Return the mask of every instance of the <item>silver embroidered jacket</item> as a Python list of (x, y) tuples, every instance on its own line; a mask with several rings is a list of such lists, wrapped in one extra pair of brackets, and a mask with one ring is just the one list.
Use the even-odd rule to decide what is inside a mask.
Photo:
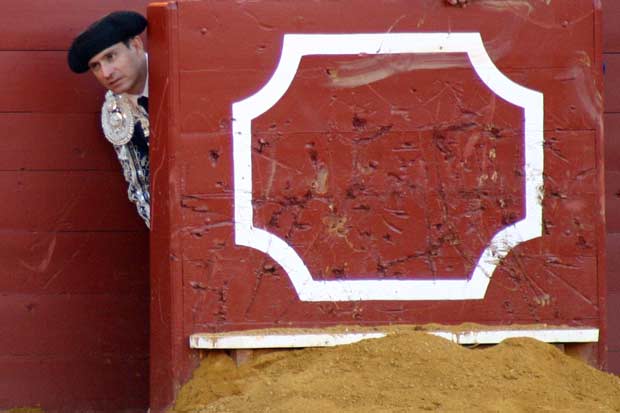
[(126, 95), (116, 95), (109, 91), (107, 91), (102, 109), (102, 128), (107, 139), (112, 143), (123, 170), (124, 177), (128, 184), (128, 199), (136, 205), (138, 213), (150, 229), (149, 161), (148, 147), (149, 143), (149, 125), (148, 114), (144, 108), (135, 104)]

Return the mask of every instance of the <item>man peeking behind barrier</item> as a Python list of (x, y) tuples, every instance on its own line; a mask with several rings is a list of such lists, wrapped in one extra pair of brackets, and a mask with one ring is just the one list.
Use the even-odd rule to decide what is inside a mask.
[(142, 41), (139, 35), (147, 28), (147, 20), (138, 13), (130, 11), (116, 11), (96, 21), (74, 39), (68, 53), (68, 63), (71, 70), (76, 73), (91, 72), (102, 86), (107, 89), (101, 115), (104, 135), (112, 144), (123, 169), (124, 176), (128, 184), (128, 198), (136, 205), (138, 213), (150, 229), (149, 156), (148, 80), (148, 58)]

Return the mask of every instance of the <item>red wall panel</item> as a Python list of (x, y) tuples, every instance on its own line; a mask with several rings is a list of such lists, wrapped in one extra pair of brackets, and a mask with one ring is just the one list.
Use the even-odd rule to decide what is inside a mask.
[(66, 51), (0, 51), (0, 75), (5, 79), (11, 79), (3, 87), (4, 92), (0, 97), (0, 112), (33, 112), (56, 113), (94, 113), (100, 110), (103, 91), (101, 87), (97, 86), (94, 77), (86, 75), (78, 76), (72, 73), (67, 66), (66, 57)]
[(3, 35), (0, 41), (0, 50), (54, 50), (63, 51), (67, 49), (73, 38), (83, 30), (92, 22), (104, 15), (115, 10), (134, 10), (140, 12), (144, 12), (149, 0), (121, 0), (91, 1), (59, 0), (53, 3), (36, 0), (24, 0), (4, 4), (3, 12), (0, 18), (0, 25), (3, 29)]
[(620, 90), (620, 76), (617, 74), (620, 73), (620, 54), (615, 54), (605, 53), (604, 57), (605, 71), (605, 112), (612, 112), (613, 113), (620, 112), (620, 95), (616, 91)]
[(29, 406), (40, 406), (47, 412), (145, 412), (148, 405), (148, 233), (126, 197), (126, 187), (115, 153), (100, 133), (99, 116), (103, 91), (89, 73), (79, 76), (71, 73), (66, 64), (66, 51), (72, 39), (95, 19), (113, 10), (129, 8), (145, 12), (147, 1), (86, 1), (64, 0), (55, 3), (27, 0), (4, 4), (0, 22), (3, 34), (0, 40), (0, 75), (4, 79), (0, 107), (0, 219), (0, 319), (0, 410)]
[[(47, 294), (15, 294), (4, 298), (0, 304), (2, 311), (0, 317), (1, 325), (0, 350), (2, 354), (18, 354), (22, 356), (41, 356), (53, 354), (67, 356), (73, 354), (80, 357), (98, 354), (121, 355), (137, 354), (145, 348), (148, 335), (147, 311), (148, 303), (145, 297), (132, 294)], [(133, 311), (141, 315), (142, 323), (139, 328), (134, 327), (132, 320), (125, 316)]]
[(620, 28), (617, 23), (620, 16), (620, 3), (611, 1), (603, 1), (603, 46), (605, 69), (605, 143), (606, 199), (607, 247), (607, 271), (606, 275), (609, 294), (607, 304), (609, 340), (608, 339), (609, 355), (609, 370), (614, 373), (619, 374), (620, 370), (620, 318), (619, 306), (620, 302), (620, 250), (620, 212), (617, 207), (620, 199), (618, 181), (620, 177), (620, 117), (616, 112), (620, 111), (619, 97), (620, 67), (617, 53), (620, 52)]
[[(179, 342), (193, 333), (269, 327), (310, 327), (340, 324), (433, 323), (481, 322), (491, 324), (537, 323), (600, 327), (601, 331), (600, 363), (604, 363), (605, 327), (604, 239), (601, 65), (599, 30), (600, 4), (589, 1), (543, 2), (474, 2), (465, 9), (447, 7), (443, 1), (422, 0), (411, 2), (351, 2), (287, 2), (231, 3), (211, 1), (175, 2), (150, 8), (153, 17), (166, 19), (166, 28), (150, 39), (153, 55), (168, 64), (154, 84), (153, 100), (161, 100), (159, 139), (152, 156), (164, 164), (160, 179), (154, 179), (155, 217), (163, 216), (160, 226), (153, 225), (152, 247), (160, 265), (152, 265), (152, 295), (165, 297), (152, 304), (152, 340), (161, 348), (152, 354), (154, 368), (170, 375), (151, 375), (151, 385), (166, 392), (151, 399), (151, 408), (158, 411), (171, 401), (170, 390), (186, 379), (196, 360)], [(270, 79), (279, 61), (284, 33), (391, 33), (436, 32), (479, 31), (492, 59), (508, 79), (544, 94), (545, 163), (542, 237), (520, 244), (501, 262), (483, 300), (309, 302), (300, 300), (285, 270), (268, 255), (235, 244), (233, 160), (231, 104), (255, 93)], [(276, 105), (252, 121), (251, 141), (253, 225), (275, 234), (297, 250), (315, 279), (462, 277), (470, 272), (492, 233), (523, 216), (522, 111), (488, 91), (463, 55), (438, 56), (375, 55), (303, 56), (292, 84)]]
[(178, 131), (178, 87), (174, 73), (177, 69), (176, 46), (174, 42), (177, 24), (175, 4), (160, 4), (149, 8), (148, 17), (151, 27), (149, 34), (152, 44), (159, 45), (150, 49), (149, 59), (161, 63), (150, 67), (150, 100), (154, 102), (151, 106), (151, 131), (156, 138), (151, 141), (151, 165), (158, 165), (151, 171), (152, 204), (151, 243), (150, 266), (157, 271), (151, 272), (151, 290), (150, 381), (151, 385), (150, 404), (152, 411), (169, 405), (180, 387), (180, 377), (188, 378), (189, 370), (198, 363), (198, 355), (190, 353), (182, 328), (182, 314), (175, 310), (183, 300), (182, 289), (182, 265), (181, 232), (171, 230), (180, 226), (180, 217), (175, 212), (177, 202), (166, 195), (178, 190), (173, 179), (178, 149), (176, 143), (168, 137)]
[[(375, 99), (371, 90), (334, 89), (338, 83), (332, 83), (326, 74), (315, 70), (307, 73), (303, 78), (295, 79), (279, 105), (270, 110), (269, 114), (256, 119), (255, 128), (260, 133), (268, 133), (272, 125), (277, 126), (277, 133), (294, 133), (300, 131), (318, 131), (336, 128), (340, 131), (351, 130), (351, 118), (343, 115), (347, 108), (354, 107), (355, 99), (374, 98), (363, 107), (372, 116), (363, 118), (371, 125), (376, 119), (383, 119), (388, 115), (395, 131), (427, 125), (432, 122), (437, 110), (444, 112), (454, 110), (454, 106), (445, 107), (448, 103), (461, 105), (471, 110), (482, 120), (492, 114), (499, 127), (505, 128), (506, 124), (514, 125), (520, 113), (516, 108), (501, 101), (482, 84), (469, 84), (457, 95), (449, 96), (450, 91), (442, 88), (441, 83), (432, 81), (437, 75), (436, 70), (419, 70), (409, 76), (382, 87), (381, 94), (386, 101)], [(222, 101), (233, 102), (252, 94), (269, 79), (271, 72), (246, 68), (246, 71), (186, 70), (179, 73), (181, 114), (179, 121), (183, 132), (194, 133), (210, 133), (221, 132), (228, 124), (230, 108), (217, 103)], [(506, 70), (505, 74), (512, 80), (525, 86), (545, 93), (545, 103), (558, 109), (545, 112), (545, 129), (595, 130), (600, 122), (598, 117), (602, 107), (601, 96), (596, 84), (596, 72), (590, 67), (574, 66), (569, 69)], [(441, 93), (442, 99), (430, 101), (428, 109), (408, 119), (402, 118), (396, 110), (390, 111), (388, 102), (398, 108), (408, 108), (407, 98), (423, 101)], [(449, 77), (456, 72), (458, 78), (476, 79), (471, 70), (461, 72), (453, 70), (444, 70)], [(317, 108), (311, 112), (307, 110), (290, 111), (291, 104), (303, 108)], [(336, 107), (329, 106), (332, 97), (340, 102)], [(302, 60), (302, 68), (307, 61), (320, 60), (312, 57)], [(407, 93), (402, 93), (402, 87), (407, 87)], [(219, 82), (210, 84), (216, 77)], [(390, 64), (390, 59), (384, 59), (386, 64)], [(273, 66), (278, 58), (273, 57)], [(446, 113), (447, 117), (456, 113)], [(393, 58), (398, 65), (399, 59)]]
[[(620, 113), (605, 113), (605, 164), (607, 170), (616, 170), (620, 169)], [(611, 73), (605, 76), (612, 76)]]
[[(608, 254), (607, 258), (608, 270), (608, 290), (610, 293), (620, 293), (620, 233), (608, 231), (607, 236), (607, 248)], [(614, 345), (620, 349), (620, 340), (616, 340)], [(610, 312), (610, 316), (615, 313)], [(610, 347), (612, 344), (610, 341)]]
[[(520, 68), (563, 67), (594, 55), (593, 37), (594, 15), (592, 0), (564, 0), (551, 6), (516, 2), (509, 3), (481, 1), (466, 10), (446, 7), (443, 1), (419, 0), (404, 10), (400, 2), (381, 2), (381, 7), (373, 8), (372, 17), (355, 18), (355, 13), (361, 13), (359, 6), (345, 1), (329, 3), (330, 15), (326, 18), (323, 12), (323, 4), (288, 2), (283, 3), (264, 1), (259, 5), (243, 4), (231, 5), (225, 2), (210, 2), (208, 15), (195, 12), (201, 5), (180, 7), (178, 15), (183, 27), (179, 34), (179, 67), (181, 71), (207, 67), (211, 71), (223, 70), (230, 72), (248, 69), (243, 59), (231, 59), (231, 46), (234, 42), (234, 55), (254, 56), (252, 70), (272, 69), (280, 49), (280, 39), (274, 32), (306, 33), (320, 30), (325, 33), (358, 33), (362, 19), (365, 33), (402, 32), (414, 28), (419, 32), (451, 31), (455, 32), (480, 31), (491, 56), (500, 68)], [(256, 29), (251, 38), (241, 36), (251, 27)], [(558, 48), (557, 44), (570, 44), (572, 48)], [(383, 60), (378, 56), (372, 60)]]
[(148, 279), (135, 274), (146, 274), (148, 270), (148, 234), (141, 232), (91, 232), (87, 231), (69, 232), (46, 231), (42, 232), (11, 230), (0, 231), (0, 260), (3, 264), (4, 275), (0, 280), (0, 290), (5, 294), (128, 294), (148, 291)]
[(605, 53), (615, 53), (620, 52), (620, 26), (617, 24), (620, 19), (620, 4), (616, 1), (602, 1), (603, 11), (603, 49)]
[(134, 207), (125, 198), (124, 180), (120, 171), (100, 172), (70, 171), (16, 171), (0, 172), (0, 191), (4, 194), (3, 213), (0, 217), (0, 226), (5, 229), (15, 230), (60, 231), (122, 231), (142, 229), (142, 224), (133, 211)]
[(620, 233), (620, 214), (618, 209), (620, 206), (620, 170), (614, 169), (606, 170), (606, 207), (609, 212), (607, 215), (607, 231), (611, 233)]
[[(620, 352), (620, 317), (613, 316), (620, 313), (620, 292), (616, 289), (610, 289), (608, 297), (608, 311), (610, 315), (608, 328), (609, 334), (609, 347), (610, 351)], [(615, 366), (610, 366), (610, 370), (616, 373), (619, 366), (616, 362)]]
[(148, 369), (148, 358), (134, 359), (113, 355), (107, 356), (100, 354), (89, 357), (81, 357), (77, 355), (57, 356), (47, 354), (39, 357), (12, 355), (0, 357), (0, 370), (11, 373), (10, 377), (0, 380), (0, 401), (3, 405), (24, 406), (47, 406), (44, 411), (107, 412), (143, 413), (147, 404), (148, 384), (145, 373)]
[(13, 170), (86, 170), (119, 171), (120, 169), (115, 153), (104, 139), (91, 139), (85, 137), (92, 136), (99, 136), (100, 126), (100, 119), (98, 114), (92, 113), (83, 114), (61, 113), (56, 114), (26, 113), (0, 113), (0, 128), (3, 132), (3, 138), (0, 142), (0, 163), (2, 171)]

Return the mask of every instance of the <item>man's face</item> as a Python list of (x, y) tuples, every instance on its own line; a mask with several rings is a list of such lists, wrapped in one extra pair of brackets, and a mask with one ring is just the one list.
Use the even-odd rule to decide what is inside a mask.
[(126, 93), (137, 94), (142, 92), (145, 85), (147, 72), (146, 59), (142, 42), (139, 37), (134, 37), (129, 42), (128, 46), (121, 42), (115, 44), (103, 50), (92, 58), (89, 62), (89, 66), (91, 71), (102, 86), (116, 94)]

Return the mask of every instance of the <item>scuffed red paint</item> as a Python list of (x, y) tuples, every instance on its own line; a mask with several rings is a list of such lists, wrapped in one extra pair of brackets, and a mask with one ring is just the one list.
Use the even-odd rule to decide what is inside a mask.
[[(176, 99), (166, 138), (175, 158), (160, 152), (169, 162), (168, 175), (153, 186), (160, 189), (171, 225), (153, 232), (169, 231), (179, 263), (152, 277), (175, 280), (164, 292), (174, 297), (168, 309), (175, 338), (197, 332), (295, 326), (302, 327), (354, 324), (482, 322), (491, 324), (538, 323), (602, 327), (600, 259), (604, 252), (599, 238), (603, 227), (600, 200), (601, 155), (596, 149), (601, 131), (601, 110), (592, 2), (478, 1), (463, 9), (444, 8), (442, 1), (421, 0), (412, 6), (411, 2), (365, 3), (363, 19), (355, 19), (356, 11), (342, 3), (270, 2), (232, 4), (206, 1), (181, 3), (168, 17), (179, 26), (172, 26), (171, 93), (163, 97)], [(495, 272), (485, 299), (459, 302), (426, 301), (314, 303), (300, 302), (284, 270), (261, 252), (234, 245), (231, 118), (231, 104), (258, 91), (270, 77), (278, 61), (283, 33), (374, 33), (409, 31), (479, 31), (496, 64), (511, 80), (545, 94), (545, 192), (539, 196), (543, 206), (543, 237), (517, 246)], [(316, 56), (303, 58), (293, 84), (277, 105), (252, 123), (254, 226), (269, 230), (295, 247), (317, 279), (436, 277), (462, 278), (470, 273), (480, 252), (497, 231), (523, 217), (522, 111), (492, 94), (477, 77), (462, 54), (444, 57), (414, 56)], [(173, 351), (165, 355), (175, 379), (183, 380), (192, 363)], [(171, 383), (160, 377), (154, 386)], [(166, 252), (166, 245), (159, 244), (156, 251)]]

